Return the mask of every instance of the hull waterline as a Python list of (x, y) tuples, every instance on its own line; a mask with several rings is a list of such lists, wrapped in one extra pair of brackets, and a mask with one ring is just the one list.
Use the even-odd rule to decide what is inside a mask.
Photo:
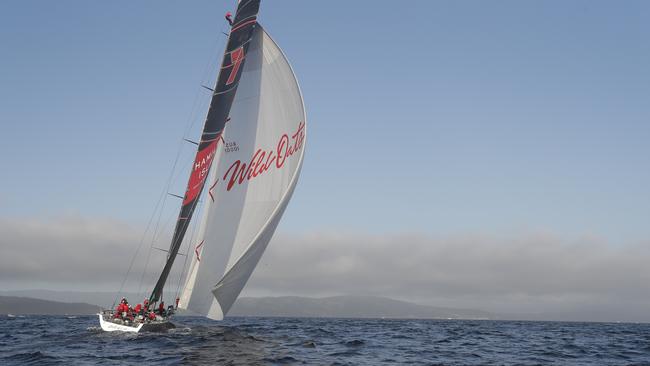
[(99, 317), (100, 326), (103, 331), (112, 332), (116, 331), (136, 333), (143, 332), (163, 332), (175, 328), (174, 324), (168, 321), (164, 321), (148, 323), (140, 323), (132, 325), (119, 324), (105, 319), (103, 314), (100, 313), (96, 315), (100, 316)]

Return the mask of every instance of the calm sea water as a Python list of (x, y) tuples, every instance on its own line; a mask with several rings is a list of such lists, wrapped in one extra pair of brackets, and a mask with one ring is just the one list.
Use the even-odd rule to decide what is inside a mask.
[(96, 317), (87, 316), (74, 318), (47, 316), (28, 316), (24, 318), (10, 318), (0, 315), (0, 365), (46, 364), (75, 365), (113, 364), (126, 365), (239, 365), (262, 364), (370, 365), (387, 364), (448, 365), (514, 364), (519, 365), (650, 365), (650, 324), (577, 323), (545, 322), (437, 320), (320, 319), (284, 318), (230, 318), (223, 322), (213, 322), (202, 318), (178, 317), (174, 320), (178, 328), (163, 334), (140, 334), (106, 333), (99, 330)]

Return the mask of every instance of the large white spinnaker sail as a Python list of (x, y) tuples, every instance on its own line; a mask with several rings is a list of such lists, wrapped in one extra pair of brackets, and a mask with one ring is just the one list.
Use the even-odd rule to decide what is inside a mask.
[(301, 93), (295, 75), (282, 51), (258, 23), (251, 39), (238, 88), (222, 140), (219, 144), (203, 198), (205, 203), (199, 238), (194, 244), (193, 256), (179, 304), (180, 307), (216, 320), (223, 319), (248, 280), (272, 236), (294, 190), (302, 164), (306, 134), (306, 117)]

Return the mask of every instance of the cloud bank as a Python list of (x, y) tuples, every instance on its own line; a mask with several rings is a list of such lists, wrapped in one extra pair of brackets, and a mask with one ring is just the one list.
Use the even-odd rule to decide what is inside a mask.
[[(598, 305), (621, 309), (649, 307), (650, 301), (650, 242), (633, 245), (613, 245), (594, 238), (568, 241), (549, 235), (523, 235), (503, 238), (473, 235), (442, 238), (411, 234), (397, 234), (389, 236), (326, 232), (296, 235), (279, 232), (273, 240), (245, 290), (246, 295), (293, 295), (316, 296), (343, 294), (359, 294), (384, 296), (441, 306), (467, 307), (499, 312), (531, 312), (572, 310)], [(98, 290), (115, 290), (121, 282), (143, 231), (115, 221), (65, 218), (50, 220), (0, 220), (0, 286), (7, 288), (32, 288), (45, 285), (55, 288)], [(154, 253), (150, 269), (145, 278), (154, 279), (164, 255)], [(140, 265), (130, 283), (138, 282), (142, 269)]]
[[(141, 238), (142, 230), (114, 220), (104, 219), (91, 220), (78, 217), (66, 217), (47, 219), (0, 219), (0, 286), (9, 289), (42, 287), (46, 288), (77, 290), (116, 290), (128, 269), (131, 260)], [(143, 268), (141, 265), (128, 281), (139, 280)], [(146, 260), (146, 252), (140, 251), (140, 260)], [(154, 256), (153, 261), (159, 259)]]
[(613, 246), (592, 237), (570, 242), (548, 235), (534, 235), (506, 238), (471, 236), (448, 238), (435, 238), (413, 235), (397, 235), (385, 237), (376, 237), (368, 235), (324, 234), (298, 236), (280, 235), (266, 253), (249, 286), (250, 290), (262, 291), (267, 288), (279, 293), (292, 292), (299, 294), (340, 293), (379, 295), (419, 301), (435, 305), (473, 307), (496, 311), (520, 311), (525, 312), (552, 311), (579, 307), (585, 305), (650, 304), (650, 250), (648, 245)]

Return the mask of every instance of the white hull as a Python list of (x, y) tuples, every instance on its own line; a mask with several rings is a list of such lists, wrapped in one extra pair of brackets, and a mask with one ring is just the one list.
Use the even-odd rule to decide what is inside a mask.
[(131, 326), (119, 324), (104, 320), (103, 315), (99, 312), (99, 320), (102, 330), (110, 332), (115, 331), (129, 332), (133, 332), (138, 333), (144, 324), (142, 322), (136, 326)]
[(102, 330), (110, 332), (116, 331), (137, 333), (142, 331), (143, 332), (160, 332), (175, 328), (175, 325), (170, 322), (166, 320), (147, 323), (140, 323), (132, 325), (127, 325), (115, 323), (111, 321), (104, 318), (103, 314), (99, 313), (99, 320)]

